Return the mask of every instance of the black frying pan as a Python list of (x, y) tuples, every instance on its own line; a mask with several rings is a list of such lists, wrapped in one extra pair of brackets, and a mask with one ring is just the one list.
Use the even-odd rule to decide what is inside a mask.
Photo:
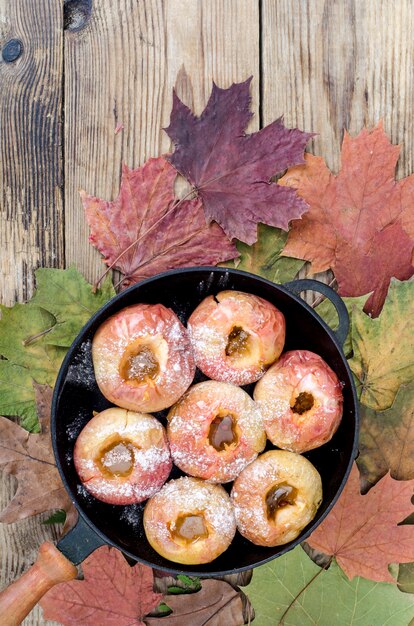
[[(212, 267), (200, 267), (167, 272), (142, 282), (117, 295), (94, 315), (81, 331), (69, 350), (60, 370), (55, 387), (52, 406), (51, 429), (54, 453), (63, 483), (79, 512), (78, 524), (56, 545), (46, 542), (40, 548), (36, 563), (21, 577), (0, 594), (1, 626), (17, 626), (46, 591), (55, 584), (74, 578), (77, 572), (75, 567), (100, 545), (111, 544), (133, 559), (174, 574), (182, 572), (209, 577), (239, 572), (262, 564), (290, 550), (310, 535), (331, 509), (343, 488), (357, 452), (359, 420), (357, 398), (351, 373), (342, 350), (349, 326), (348, 314), (344, 303), (334, 291), (322, 283), (311, 280), (297, 280), (281, 286), (245, 272)], [(344, 405), (343, 418), (338, 430), (330, 442), (305, 454), (321, 474), (323, 485), (323, 501), (314, 519), (295, 540), (283, 546), (268, 548), (256, 546), (237, 534), (228, 550), (211, 563), (197, 566), (178, 565), (158, 555), (147, 542), (142, 525), (143, 505), (116, 506), (103, 503), (91, 496), (80, 483), (73, 464), (73, 449), (76, 438), (95, 411), (101, 411), (111, 405), (101, 394), (95, 382), (91, 357), (91, 341), (97, 329), (104, 320), (124, 307), (138, 303), (161, 303), (173, 309), (184, 324), (202, 299), (225, 289), (245, 291), (264, 298), (276, 305), (285, 314), (287, 325), (285, 350), (306, 349), (316, 352), (329, 364), (343, 383)], [(298, 294), (309, 288), (327, 296), (335, 306), (339, 319), (339, 329), (333, 332), (310, 307), (299, 298)], [(177, 468), (172, 468), (171, 479), (181, 474)], [(164, 423), (166, 411), (155, 414)], [(198, 372), (194, 383), (204, 379)], [(244, 389), (252, 391), (251, 384)]]
[[(288, 551), (306, 538), (326, 516), (342, 490), (357, 452), (358, 428), (358, 406), (352, 376), (342, 350), (349, 324), (346, 308), (339, 296), (323, 283), (311, 280), (294, 281), (282, 286), (245, 272), (213, 267), (199, 267), (166, 272), (133, 286), (115, 297), (96, 313), (84, 327), (70, 348), (60, 370), (53, 397), (51, 430), (54, 452), (63, 483), (80, 514), (78, 523), (58, 544), (58, 549), (76, 565), (101, 544), (110, 544), (134, 559), (174, 574), (181, 572), (208, 577), (243, 571), (266, 562)], [(344, 385), (344, 415), (340, 426), (330, 443), (304, 454), (322, 475), (324, 499), (314, 519), (295, 540), (285, 545), (272, 548), (256, 546), (237, 534), (228, 550), (210, 564), (191, 566), (175, 564), (156, 553), (146, 540), (142, 522), (144, 504), (123, 506), (109, 505), (94, 498), (82, 487), (73, 464), (73, 449), (77, 436), (95, 411), (101, 411), (112, 405), (102, 395), (95, 382), (91, 357), (91, 342), (95, 332), (104, 320), (124, 307), (138, 303), (160, 303), (174, 310), (185, 325), (190, 314), (205, 297), (226, 289), (245, 291), (261, 297), (275, 304), (285, 314), (287, 325), (285, 350), (306, 349), (316, 352), (330, 365)], [(339, 319), (339, 328), (334, 333), (309, 306), (296, 295), (309, 288), (327, 296), (335, 306)], [(155, 414), (164, 424), (167, 410)], [(177, 468), (173, 468), (170, 478), (176, 478), (182, 474)], [(194, 382), (205, 379), (199, 372)], [(251, 392), (252, 384), (245, 389)]]

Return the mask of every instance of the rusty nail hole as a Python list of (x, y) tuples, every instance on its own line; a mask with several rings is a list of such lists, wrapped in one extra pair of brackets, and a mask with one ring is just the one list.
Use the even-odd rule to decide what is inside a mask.
[(64, 30), (73, 31), (79, 31), (85, 27), (90, 18), (92, 9), (92, 0), (64, 0), (63, 11), (63, 16)]

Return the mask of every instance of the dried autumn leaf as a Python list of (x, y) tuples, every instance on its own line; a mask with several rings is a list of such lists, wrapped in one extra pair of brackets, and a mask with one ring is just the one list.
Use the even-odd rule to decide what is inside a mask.
[(392, 279), (384, 306), (379, 318), (373, 319), (366, 315), (356, 307), (352, 306), (352, 325), (351, 329), (353, 353), (353, 357), (349, 362), (350, 366), (356, 377), (361, 402), (372, 409), (383, 410), (391, 406), (400, 385), (408, 383), (414, 379), (414, 311), (413, 307), (414, 297), (414, 279), (403, 282)]
[(254, 570), (253, 579), (246, 591), (255, 610), (256, 618), (252, 625), (266, 626), (406, 626), (414, 616), (414, 595), (401, 593), (395, 584), (375, 582), (358, 577), (349, 582), (334, 560), (327, 570), (320, 568), (311, 561), (299, 545), (293, 550)]
[(149, 159), (142, 167), (132, 170), (123, 165), (120, 191), (116, 200), (112, 202), (93, 197), (82, 191), (81, 196), (90, 228), (90, 241), (103, 254), (105, 263), (120, 270), (125, 276), (122, 284), (127, 285), (169, 269), (194, 265), (213, 264), (233, 258), (237, 255), (237, 250), (217, 224), (207, 225), (203, 213), (200, 200), (190, 200), (174, 201), (174, 183), (177, 175), (175, 169), (162, 157)]
[(367, 301), (364, 310), (374, 317), (378, 316), (384, 303), (391, 277), (406, 281), (414, 272), (412, 261), (414, 242), (414, 221), (411, 216), (413, 204), (414, 175), (400, 181), (395, 180), (395, 169), (400, 147), (391, 145), (380, 123), (373, 131), (365, 129), (354, 139), (345, 133), (342, 149), (342, 166), (337, 176), (333, 175), (321, 158), (306, 154), (306, 165), (293, 168), (280, 180), (280, 184), (294, 187), (310, 207), (301, 220), (294, 221), (283, 254), (311, 261), (313, 272), (320, 272), (332, 268), (338, 283), (339, 294), (343, 296), (358, 296), (373, 292)]
[(183, 595), (168, 595), (164, 597), (164, 601), (173, 612), (169, 615), (161, 618), (157, 617), (147, 617), (144, 622), (149, 626), (182, 626), (186, 625), (197, 626), (240, 626), (248, 622), (248, 615), (252, 620), (253, 612), (244, 595), (240, 590), (236, 591), (230, 584), (221, 580), (208, 579), (202, 581), (202, 588), (199, 592)]
[(407, 480), (414, 479), (414, 384), (412, 383), (408, 386), (401, 386), (392, 406), (384, 411), (375, 411), (362, 405), (360, 409), (361, 419), (361, 427), (359, 441), (359, 455), (357, 461), (361, 474), (368, 483), (374, 484), (389, 471), (392, 477), (398, 480)]
[(365, 495), (360, 494), (359, 471), (354, 465), (347, 483), (339, 499), (327, 517), (306, 541), (312, 548), (334, 557), (349, 579), (360, 576), (376, 581), (396, 582), (387, 569), (390, 563), (406, 563), (414, 560), (414, 526), (406, 525), (397, 525), (413, 512), (411, 498), (413, 494), (414, 480), (406, 481), (397, 481), (386, 475)]
[(281, 256), (281, 251), (287, 239), (287, 233), (281, 230), (262, 224), (258, 224), (258, 238), (256, 243), (250, 246), (242, 242), (236, 242), (237, 248), (240, 255), (240, 259), (235, 261), (227, 262), (226, 266), (253, 273), (261, 276), (276, 283), (282, 283), (294, 278), (303, 265), (302, 261), (288, 257)]
[(271, 178), (292, 165), (304, 162), (304, 148), (312, 135), (296, 129), (287, 129), (280, 118), (259, 131), (249, 135), (244, 132), (252, 115), (250, 108), (250, 78), (242, 83), (234, 84), (227, 89), (221, 89), (214, 84), (208, 103), (201, 115), (197, 118), (174, 92), (170, 124), (165, 130), (175, 144), (175, 151), (168, 159), (174, 166), (193, 186), (202, 201), (206, 218), (218, 222), (230, 238), (236, 238), (248, 244), (254, 243), (257, 238), (257, 223), (260, 222), (287, 230), (290, 221), (301, 216), (308, 207), (291, 189), (269, 182)]
[(64, 509), (67, 514), (66, 529), (69, 521), (74, 520), (74, 507), (61, 481), (58, 470), (55, 464), (50, 435), (50, 409), (52, 397), (52, 390), (46, 385), (35, 385), (35, 394), (41, 430), (41, 434), (31, 434), (7, 418), (0, 416), (0, 468), (8, 474), (16, 476), (18, 483), (17, 491), (9, 504), (0, 514), (0, 522), (9, 523), (52, 509)]
[(76, 580), (60, 584), (51, 589), (40, 602), (45, 619), (54, 620), (66, 626), (145, 626), (142, 618), (159, 604), (163, 596), (153, 592), (153, 573), (150, 567), (140, 564), (130, 567), (120, 551), (107, 546), (103, 546), (94, 551), (82, 564), (84, 580)]

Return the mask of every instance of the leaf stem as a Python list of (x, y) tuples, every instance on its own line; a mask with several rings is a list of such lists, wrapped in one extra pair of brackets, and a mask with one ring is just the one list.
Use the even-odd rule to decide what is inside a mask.
[[(128, 247), (123, 250), (113, 262), (109, 265), (105, 271), (95, 283), (93, 289), (95, 292), (98, 287), (107, 274), (126, 253), (132, 248), (136, 245), (147, 235), (158, 226), (160, 222), (161, 222), (183, 203), (182, 202), (196, 191), (193, 187), (183, 197), (173, 203), (170, 209), (169, 209), (146, 231), (131, 243)], [(115, 288), (122, 283), (124, 279), (122, 281), (118, 282)]]
[(289, 611), (299, 598), (306, 590), (317, 578), (320, 574), (328, 568), (332, 561), (332, 557), (324, 566), (319, 569), (319, 570), (296, 595), (286, 609), (282, 615), (278, 623), (278, 626), (283, 626), (284, 620), (286, 616)]
[(28, 337), (22, 341), (23, 346), (27, 346), (48, 333), (53, 329), (55, 325), (52, 326), (34, 335)]

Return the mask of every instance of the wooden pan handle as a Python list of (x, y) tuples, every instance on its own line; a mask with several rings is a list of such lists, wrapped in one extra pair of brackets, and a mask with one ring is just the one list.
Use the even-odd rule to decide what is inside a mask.
[(44, 542), (40, 547), (37, 559), (33, 566), (16, 581), (0, 593), (0, 620), (1, 626), (19, 626), (22, 621), (47, 591), (56, 584), (73, 579), (77, 576), (77, 569), (51, 542)]

